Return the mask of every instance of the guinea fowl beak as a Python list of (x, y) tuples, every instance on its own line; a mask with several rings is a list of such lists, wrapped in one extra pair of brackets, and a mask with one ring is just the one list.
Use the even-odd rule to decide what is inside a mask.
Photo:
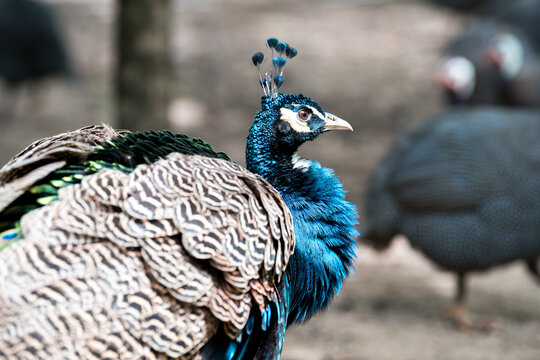
[(351, 125), (346, 121), (332, 114), (328, 113), (326, 113), (325, 122), (323, 126), (324, 131), (337, 130), (348, 130), (353, 131), (353, 129)]

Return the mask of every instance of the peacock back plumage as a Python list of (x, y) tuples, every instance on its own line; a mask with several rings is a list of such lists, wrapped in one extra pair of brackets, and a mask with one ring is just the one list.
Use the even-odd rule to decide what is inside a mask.
[[(204, 142), (167, 132), (149, 132), (120, 135), (97, 145), (84, 161), (69, 161), (29, 187), (23, 195), (5, 208), (1, 218), (11, 217), (31, 205), (33, 209), (17, 221), (18, 241), (9, 238), (2, 251), (2, 290), (11, 316), (2, 316), (3, 339), (2, 355), (21, 354), (20, 343), (33, 345), (23, 350), (39, 358), (57, 355), (88, 357), (105, 343), (109, 346), (131, 344), (131, 349), (115, 347), (113, 352), (124, 353), (125, 359), (158, 350), (172, 357), (198, 352), (208, 339), (215, 335), (220, 321), (224, 324), (221, 330), (235, 350), (243, 343), (236, 338), (243, 332), (251, 313), (251, 329), (256, 319), (264, 329), (270, 327), (272, 306), (276, 315), (278, 296), (272, 275), (283, 273), (293, 246), (292, 221), (278, 193), (264, 180), (231, 162)], [(85, 333), (86, 344), (72, 344), (72, 338)], [(66, 135), (62, 141), (72, 150), (78, 146)], [(93, 127), (73, 132), (73, 136), (100, 129)], [(264, 316), (251, 311), (253, 300)], [(50, 149), (53, 153), (60, 146), (57, 138)], [(16, 158), (7, 170), (16, 171)], [(40, 346), (31, 343), (38, 337)], [(24, 151), (19, 158), (24, 161)]]
[[(73, 132), (38, 141), (13, 158), (0, 172), (0, 180), (4, 185), (15, 177), (21, 177), (31, 170), (38, 170), (43, 179), (30, 178), (34, 182), (18, 200), (6, 209), (7, 203), (0, 206), (3, 211), (0, 226), (0, 242), (1, 247), (7, 241), (21, 238), (18, 219), (27, 212), (56, 200), (59, 188), (79, 183), (86, 175), (93, 174), (102, 169), (113, 169), (128, 173), (132, 172), (136, 166), (153, 162), (174, 152), (190, 155), (196, 154), (231, 161), (224, 152), (217, 152), (207, 143), (200, 139), (193, 139), (183, 134), (176, 134), (169, 131), (152, 131), (132, 133), (125, 131), (116, 131), (106, 126), (89, 126)], [(43, 173), (43, 162), (52, 161), (52, 173)], [(16, 181), (2, 188), (7, 194), (20, 181)], [(115, 138), (98, 137), (108, 133)], [(29, 160), (34, 163), (35, 169), (29, 164)], [(55, 171), (54, 168), (59, 165), (63, 166)], [(66, 152), (77, 153), (76, 157)], [(56, 163), (51, 159), (58, 156)], [(19, 190), (15, 195), (22, 195)], [(3, 197), (7, 201), (10, 197)]]

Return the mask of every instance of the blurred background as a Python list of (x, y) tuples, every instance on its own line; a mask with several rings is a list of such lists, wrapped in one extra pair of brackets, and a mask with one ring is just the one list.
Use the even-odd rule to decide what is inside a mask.
[[(355, 129), (355, 133), (330, 133), (301, 149), (301, 154), (334, 169), (349, 191), (349, 200), (361, 206), (368, 174), (395, 137), (411, 124), (424, 120), (447, 106), (449, 96), (436, 82), (436, 71), (451, 42), (474, 21), (474, 11), (457, 11), (425, 1), (401, 0), (301, 0), (297, 1), (227, 0), (184, 0), (156, 1), (163, 9), (124, 9), (132, 18), (121, 17), (119, 4), (112, 0), (42, 0), (56, 20), (55, 26), (65, 47), (65, 65), (52, 76), (6, 78), (0, 58), (0, 161), (4, 163), (34, 140), (91, 124), (106, 123), (130, 129), (168, 128), (202, 138), (240, 163), (244, 164), (244, 140), (262, 95), (255, 70), (250, 63), (251, 54), (265, 48), (265, 39), (272, 35), (299, 49), (299, 55), (287, 65), (282, 92), (300, 92), (315, 99), (324, 109), (349, 121)], [(399, 238), (388, 252), (379, 253), (360, 245), (356, 270), (330, 309), (307, 324), (290, 331), (286, 341), (283, 359), (540, 359), (540, 289), (518, 263), (472, 277), (469, 308), (475, 316), (495, 318), (497, 326), (492, 333), (458, 333), (441, 315), (441, 309), (450, 302), (454, 292), (454, 280), (451, 274), (439, 270)], [(165, 36), (145, 39), (151, 46), (169, 48), (166, 58), (154, 59), (147, 72), (133, 74), (129, 56), (137, 52), (125, 37), (138, 22), (144, 21), (150, 17), (155, 30)], [(33, 18), (6, 19), (3, 5), (13, 0), (0, 0), (0, 41), (2, 37), (2, 23), (37, 24)], [(156, 96), (150, 105), (136, 100), (146, 91)], [(156, 62), (166, 71), (151, 71)]]

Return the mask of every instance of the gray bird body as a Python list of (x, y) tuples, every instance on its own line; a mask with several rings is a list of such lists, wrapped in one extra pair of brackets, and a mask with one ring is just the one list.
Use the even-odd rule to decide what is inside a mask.
[(540, 255), (540, 146), (540, 113), (534, 112), (505, 110), (494, 108), (479, 108), (472, 110), (462, 109), (450, 111), (418, 125), (401, 135), (372, 173), (367, 192), (365, 206), (366, 217), (362, 237), (371, 240), (377, 247), (386, 247), (396, 233), (405, 235), (412, 245), (441, 267), (459, 273), (482, 270), (518, 259), (533, 261)]

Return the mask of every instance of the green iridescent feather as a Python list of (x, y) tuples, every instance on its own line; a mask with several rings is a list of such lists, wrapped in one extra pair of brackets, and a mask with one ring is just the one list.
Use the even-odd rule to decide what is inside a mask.
[(128, 133), (107, 141), (95, 147), (95, 152), (82, 162), (69, 162), (63, 167), (53, 172), (33, 185), (21, 196), (0, 214), (0, 251), (11, 243), (21, 238), (19, 223), (20, 218), (26, 213), (35, 209), (49, 204), (57, 199), (58, 190), (63, 187), (79, 183), (85, 176), (103, 169), (115, 169), (129, 174), (138, 164), (152, 163), (174, 152), (190, 155), (195, 154), (232, 161), (224, 152), (216, 152), (209, 144), (198, 138), (190, 138), (183, 134), (176, 134), (169, 131), (148, 131), (146, 132)]

